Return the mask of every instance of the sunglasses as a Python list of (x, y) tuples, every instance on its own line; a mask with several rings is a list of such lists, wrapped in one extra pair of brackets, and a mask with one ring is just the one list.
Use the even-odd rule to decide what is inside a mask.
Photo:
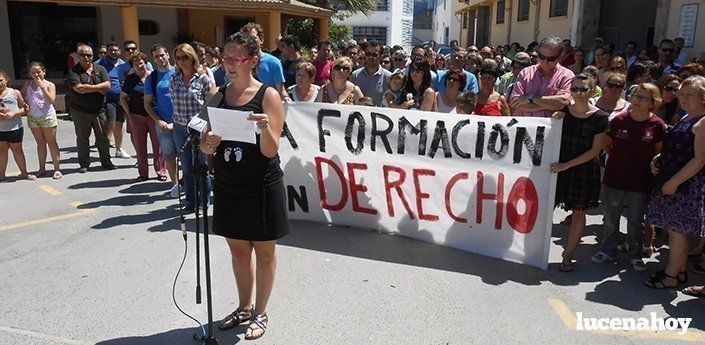
[(383, 64), (388, 65), (386, 64), (391, 64), (391, 61), (389, 60), (383, 60), (379, 63)]
[(419, 68), (410, 68), (409, 71), (411, 73), (423, 73), (424, 71), (423, 69)]
[(618, 89), (622, 89), (624, 88), (625, 84), (612, 83), (607, 83), (607, 87), (609, 88)]
[(560, 55), (549, 57), (550, 56), (546, 56), (540, 53), (538, 53), (537, 57), (539, 58), (537, 59), (548, 61), (546, 62), (551, 62), (556, 61), (559, 57), (560, 59)]
[(126, 48), (128, 47), (124, 48), (124, 50), (129, 51), (135, 51), (138, 49), (136, 48)]
[(652, 97), (650, 96), (646, 96), (636, 93), (634, 93), (631, 97), (631, 98), (636, 99), (642, 101), (651, 101), (652, 99)]
[(175, 60), (180, 62), (184, 62), (189, 61), (191, 60), (190, 56), (186, 55), (177, 55), (179, 56), (175, 56)]
[(368, 57), (378, 57), (380, 54), (379, 53), (369, 52), (365, 52), (365, 55)]
[(662, 52), (669, 53), (674, 52), (674, 49), (672, 48), (662, 48), (661, 50)]
[(250, 57), (239, 57), (241, 58), (233, 57), (223, 57), (223, 62), (229, 64), (240, 64), (245, 62), (253, 58), (253, 56), (248, 56)]
[(166, 53), (161, 53), (163, 54), (156, 54), (152, 57), (157, 58), (162, 58), (166, 56)]
[(338, 71), (349, 72), (351, 69), (351, 67), (347, 66), (343, 66), (337, 65), (339, 66), (335, 66), (332, 68), (336, 71)]
[(664, 86), (663, 89), (665, 91), (675, 92), (678, 91), (679, 87), (677, 86)]
[(571, 92), (578, 93), (586, 93), (590, 90), (589, 88), (581, 87), (571, 87), (570, 90)]
[(404, 58), (394, 58), (394, 61), (398, 62), (402, 62), (407, 60)]

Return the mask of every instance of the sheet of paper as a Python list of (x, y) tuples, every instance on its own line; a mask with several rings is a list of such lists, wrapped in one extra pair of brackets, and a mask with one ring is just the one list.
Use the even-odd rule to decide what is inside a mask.
[(208, 107), (208, 115), (211, 129), (214, 134), (219, 135), (224, 140), (245, 142), (255, 144), (256, 142), (256, 123), (247, 119), (251, 112)]

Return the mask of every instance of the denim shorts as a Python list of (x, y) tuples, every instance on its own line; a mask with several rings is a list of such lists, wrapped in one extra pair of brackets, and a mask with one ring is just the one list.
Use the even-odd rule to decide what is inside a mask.
[(161, 147), (163, 159), (168, 160), (176, 158), (177, 149), (173, 130), (165, 132), (161, 130), (157, 124), (156, 128), (158, 140)]
[(107, 123), (110, 124), (117, 122), (124, 123), (126, 115), (121, 105), (117, 102), (107, 101), (105, 105), (107, 118)]

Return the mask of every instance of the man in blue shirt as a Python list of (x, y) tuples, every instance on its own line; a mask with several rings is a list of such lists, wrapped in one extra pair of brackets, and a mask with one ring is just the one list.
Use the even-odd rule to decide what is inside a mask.
[(448, 61), (447, 69), (442, 71), (438, 71), (437, 77), (434, 81), (434, 87), (435, 91), (440, 92), (444, 91), (446, 87), (444, 79), (445, 74), (451, 69), (455, 69), (462, 70), (465, 75), (467, 79), (465, 88), (461, 92), (471, 91), (476, 94), (478, 93), (478, 84), (477, 79), (474, 74), (466, 71), (462, 68), (465, 62), (465, 58), (466, 52), (462, 51), (454, 51)]
[(106, 69), (110, 78), (110, 82), (111, 86), (106, 95), (107, 133), (106, 133), (109, 140), (114, 137), (114, 143), (116, 151), (115, 157), (122, 158), (131, 158), (129, 154), (122, 148), (123, 140), (123, 125), (125, 121), (126, 115), (119, 102), (120, 93), (121, 93), (122, 82), (126, 76), (125, 71), (130, 69), (130, 65), (120, 58), (121, 50), (116, 42), (111, 42), (107, 44), (107, 54), (97, 63)]
[(243, 32), (251, 35), (259, 43), (260, 47), (258, 54), (259, 60), (259, 64), (256, 77), (259, 81), (267, 85), (275, 88), (283, 100), (287, 101), (291, 101), (285, 87), (285, 81), (282, 64), (280, 60), (272, 55), (263, 52), (261, 48), (263, 45), (263, 28), (257, 23), (250, 22), (243, 26), (241, 30)]
[(155, 44), (151, 50), (152, 57), (157, 69), (148, 76), (145, 80), (145, 94), (144, 101), (146, 110), (151, 119), (155, 121), (159, 141), (162, 152), (162, 156), (165, 161), (168, 172), (173, 186), (170, 192), (170, 196), (174, 198), (178, 197), (178, 183), (176, 157), (177, 151), (176, 143), (173, 133), (173, 105), (170, 93), (170, 78), (175, 72), (175, 68), (170, 64), (168, 51), (165, 47), (159, 44)]

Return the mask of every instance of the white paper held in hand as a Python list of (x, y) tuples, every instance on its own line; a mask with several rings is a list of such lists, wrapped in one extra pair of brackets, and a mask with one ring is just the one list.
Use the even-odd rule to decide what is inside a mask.
[(256, 140), (255, 132), (256, 128), (256, 123), (247, 119), (249, 115), (254, 112), (240, 111), (220, 108), (208, 107), (208, 116), (212, 132), (221, 137), (222, 140), (245, 142), (255, 144)]

